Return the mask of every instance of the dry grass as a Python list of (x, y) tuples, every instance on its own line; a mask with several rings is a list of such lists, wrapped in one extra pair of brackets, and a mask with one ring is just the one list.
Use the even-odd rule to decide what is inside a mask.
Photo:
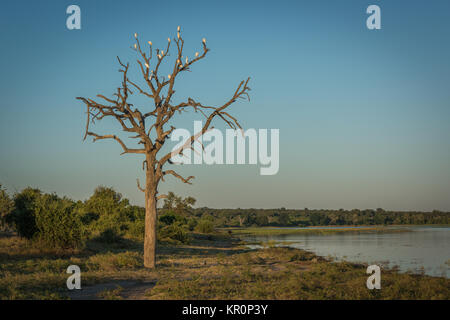
[[(159, 246), (157, 270), (147, 270), (142, 267), (142, 244), (130, 241), (109, 247), (95, 243), (88, 243), (84, 250), (76, 252), (61, 252), (41, 250), (16, 237), (0, 237), (0, 299), (66, 299), (69, 293), (66, 287), (67, 274), (65, 269), (72, 264), (79, 265), (82, 271), (82, 287), (103, 283), (118, 283), (125, 280), (142, 281), (152, 284), (147, 287), (140, 286), (133, 295), (133, 287), (126, 289), (126, 297), (145, 299), (450, 299), (450, 279), (432, 277), (420, 275), (400, 274), (392, 270), (382, 270), (382, 289), (373, 291), (366, 289), (366, 266), (343, 262), (333, 263), (303, 250), (277, 247), (251, 251), (239, 245), (239, 241), (225, 234), (206, 236), (195, 235), (192, 244), (188, 246)], [(120, 288), (99, 291), (96, 298), (107, 299), (122, 299), (125, 292)]]

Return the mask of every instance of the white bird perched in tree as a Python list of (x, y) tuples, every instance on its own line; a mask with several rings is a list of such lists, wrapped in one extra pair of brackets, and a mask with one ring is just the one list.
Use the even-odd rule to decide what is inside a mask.
[(161, 54), (161, 56), (164, 55), (164, 51), (162, 49)]
[(205, 45), (206, 43), (206, 38), (203, 38), (202, 41)]
[(137, 33), (134, 33), (134, 37), (137, 38)]
[(146, 62), (145, 65), (148, 70), (149, 68), (149, 66)]
[(169, 44), (171, 40), (169, 36), (168, 40)]
[(180, 30), (180, 26), (178, 26), (177, 29), (178, 33)]
[(137, 49), (137, 44), (134, 44), (134, 48)]
[(199, 53), (197, 51), (195, 54), (195, 57), (198, 57)]
[(159, 54), (156, 56), (160, 59), (161, 59), (161, 55)]
[(148, 43), (151, 47), (152, 45), (152, 41), (148, 41)]
[(186, 58), (185, 63), (188, 64), (188, 57), (186, 55)]
[(177, 36), (177, 38), (180, 39), (180, 33), (178, 31)]
[(169, 73), (168, 77), (169, 81), (171, 79), (171, 75)]

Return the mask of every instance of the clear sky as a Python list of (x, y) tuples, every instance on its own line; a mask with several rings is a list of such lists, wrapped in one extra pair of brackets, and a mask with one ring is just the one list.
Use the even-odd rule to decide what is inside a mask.
[[(400, 210), (450, 210), (450, 2), (446, 0), (421, 1), (335, 0), (285, 1), (99, 1), (16, 1), (3, 1), (0, 10), (0, 181), (11, 193), (28, 185), (76, 199), (86, 199), (98, 184), (112, 186), (136, 203), (143, 204), (143, 195), (136, 187), (136, 177), (144, 178), (139, 156), (120, 155), (121, 147), (115, 141), (82, 142), (85, 120), (85, 107), (75, 96), (93, 97), (98, 93), (110, 95), (121, 82), (116, 56), (133, 63), (136, 57), (131, 48), (134, 33), (160, 47), (165, 46), (168, 36), (175, 37), (178, 24), (182, 26), (188, 52), (200, 49), (202, 36), (207, 38), (210, 54), (179, 81), (176, 99), (192, 96), (208, 104), (220, 104), (233, 93), (240, 80), (251, 76), (251, 102), (238, 102), (231, 110), (246, 128), (280, 128), (280, 170), (276, 176), (259, 176), (259, 166), (184, 166), (181, 173), (196, 176), (192, 187), (170, 178), (159, 190), (170, 190), (197, 198), (200, 206), (236, 208), (382, 208)], [(381, 6), (382, 30), (369, 31), (366, 27), (366, 9), (371, 3)], [(69, 31), (66, 27), (66, 9), (72, 3), (81, 7), (82, 29)], [(107, 123), (97, 125), (97, 133), (109, 133), (113, 126)], [(191, 117), (184, 126), (192, 128)]]

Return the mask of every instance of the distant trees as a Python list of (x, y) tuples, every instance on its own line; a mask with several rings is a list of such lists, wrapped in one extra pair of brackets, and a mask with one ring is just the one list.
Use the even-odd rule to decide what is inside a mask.
[(164, 201), (163, 208), (164, 209), (175, 212), (181, 214), (185, 214), (189, 213), (190, 209), (192, 209), (192, 206), (196, 204), (196, 199), (192, 197), (187, 197), (183, 198), (179, 196), (177, 196), (172, 192), (168, 192), (167, 197)]
[(255, 223), (259, 226), (267, 226), (269, 224), (269, 220), (267, 216), (265, 215), (257, 215), (255, 221)]
[(278, 220), (280, 225), (285, 226), (287, 226), (291, 224), (291, 220), (289, 215), (286, 211), (282, 211), (279, 216)]
[[(15, 230), (19, 236), (30, 240), (41, 246), (56, 248), (78, 248), (86, 241), (119, 242), (125, 238), (143, 241), (145, 231), (145, 211), (143, 207), (131, 205), (129, 201), (111, 187), (98, 186), (86, 201), (74, 201), (65, 197), (61, 198), (54, 194), (47, 194), (38, 189), (28, 187), (11, 196), (0, 185), (0, 217), (4, 229)], [(450, 213), (438, 211), (428, 212), (396, 212), (379, 209), (354, 210), (315, 210), (311, 209), (299, 210), (283, 209), (230, 209), (192, 208), (197, 200), (191, 197), (181, 197), (169, 192), (163, 208), (159, 209), (157, 229), (157, 241), (171, 243), (189, 243), (193, 233), (210, 233), (221, 227), (284, 226), (368, 225), (415, 224), (450, 224)]]

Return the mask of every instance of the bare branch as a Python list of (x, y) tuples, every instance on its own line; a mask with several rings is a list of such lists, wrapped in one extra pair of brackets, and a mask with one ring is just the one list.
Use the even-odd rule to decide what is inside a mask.
[[(186, 71), (191, 71), (191, 67), (200, 60), (204, 59), (210, 50), (206, 45), (206, 40), (202, 39), (202, 48), (189, 58), (184, 51), (184, 41), (179, 27), (177, 34), (172, 41), (169, 37), (165, 50), (156, 49), (153, 55), (153, 43), (149, 41), (149, 51), (142, 47), (136, 33), (135, 42), (132, 47), (137, 54), (137, 65), (146, 84), (140, 83), (128, 77), (129, 63), (124, 63), (118, 56), (119, 71), (122, 75), (121, 84), (110, 97), (100, 94), (96, 95), (101, 102), (92, 99), (79, 97), (77, 98), (85, 103), (87, 115), (84, 139), (88, 136), (93, 136), (95, 141), (105, 139), (112, 139), (120, 144), (124, 153), (130, 153), (145, 154), (146, 158), (142, 165), (147, 177), (145, 188), (142, 188), (137, 180), (139, 190), (144, 191), (150, 187), (154, 191), (153, 195), (157, 194), (157, 186), (160, 180), (164, 181), (164, 176), (171, 175), (186, 183), (190, 184), (193, 177), (184, 178), (173, 170), (162, 171), (165, 164), (174, 164), (171, 160), (172, 156), (181, 155), (185, 156), (182, 151), (189, 149), (195, 152), (194, 143), (199, 142), (199, 138), (213, 128), (211, 124), (214, 118), (218, 117), (232, 129), (242, 128), (238, 120), (226, 110), (231, 105), (239, 99), (249, 99), (248, 88), (249, 79), (240, 82), (230, 99), (220, 106), (212, 106), (203, 104), (191, 98), (184, 102), (175, 105), (171, 104), (175, 91), (175, 85), (179, 75)], [(170, 123), (177, 112), (181, 113), (186, 111), (199, 112), (205, 119), (205, 123), (199, 132), (194, 133), (181, 147), (164, 155), (158, 160), (158, 153), (175, 129)], [(114, 118), (120, 125), (123, 131), (131, 134), (129, 138), (138, 139), (137, 143), (143, 145), (142, 149), (138, 148), (128, 148), (120, 138), (113, 134), (105, 135), (99, 135), (90, 131), (90, 125), (106, 117)], [(146, 97), (151, 101), (150, 108), (145, 110), (137, 108), (129, 101), (134, 91)], [(163, 76), (159, 74), (163, 64), (167, 62), (170, 56), (169, 52), (174, 54), (173, 67), (170, 74)], [(160, 195), (156, 199), (162, 199), (166, 195)]]
[(162, 171), (162, 177), (161, 177), (164, 182), (164, 176), (168, 174), (172, 175), (177, 178), (181, 180), (183, 182), (189, 184), (193, 184), (190, 181), (190, 180), (196, 178), (193, 176), (189, 176), (188, 178), (184, 178), (173, 170)]
[(159, 200), (163, 199), (168, 198), (168, 195), (167, 194), (163, 194), (156, 197), (158, 198), (155, 199)]
[(132, 153), (143, 154), (147, 151), (144, 149), (133, 149), (129, 148), (124, 144), (122, 140), (115, 135), (104, 135), (102, 136), (91, 132), (87, 132), (87, 135), (94, 136), (93, 142), (104, 139), (113, 139), (117, 141), (122, 147), (124, 151), (122, 154), (128, 153)]
[(140, 183), (138, 178), (136, 179), (137, 181), (137, 186), (139, 190), (145, 193), (145, 189), (143, 188), (141, 188)]

